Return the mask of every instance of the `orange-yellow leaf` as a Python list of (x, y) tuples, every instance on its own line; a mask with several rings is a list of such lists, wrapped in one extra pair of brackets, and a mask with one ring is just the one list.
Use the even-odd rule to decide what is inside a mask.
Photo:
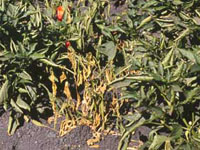
[(60, 77), (60, 83), (62, 83), (66, 78), (67, 80), (67, 78), (64, 72), (62, 72), (62, 75)]
[(68, 100), (72, 100), (71, 91), (70, 93), (69, 84), (68, 82), (65, 82), (64, 90), (64, 94), (65, 94)]

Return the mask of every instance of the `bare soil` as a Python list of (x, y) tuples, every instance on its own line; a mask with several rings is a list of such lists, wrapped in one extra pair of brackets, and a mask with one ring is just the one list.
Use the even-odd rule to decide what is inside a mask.
[[(86, 126), (79, 126), (71, 131), (71, 132), (62, 137), (60, 137), (56, 131), (43, 127), (39, 127), (35, 125), (31, 122), (25, 123), (16, 131), (14, 135), (8, 137), (7, 131), (9, 116), (9, 112), (4, 112), (2, 113), (0, 108), (0, 150), (117, 150), (118, 144), (121, 137), (118, 135), (109, 135), (103, 136), (101, 141), (99, 143), (95, 143), (95, 145), (99, 145), (99, 148), (92, 148), (87, 145), (87, 140), (92, 138), (92, 132), (90, 128)], [(133, 150), (137, 150), (137, 147), (147, 140), (148, 135), (151, 130), (150, 128), (143, 126), (138, 128), (132, 136), (131, 139), (132, 142), (130, 142), (129, 147), (136, 148)], [(42, 120), (42, 123), (52, 128), (53, 128), (53, 124), (48, 124), (46, 120)], [(60, 122), (64, 118), (59, 118), (57, 126), (57, 131), (59, 131)]]
[[(7, 130), (9, 113), (7, 112), (0, 117), (0, 150), (96, 150), (96, 148), (90, 148), (87, 144), (87, 140), (91, 138), (92, 138), (92, 132), (90, 128), (86, 126), (80, 126), (73, 130), (68, 134), (62, 137), (59, 137), (57, 132), (47, 128), (41, 127), (35, 126), (37, 125), (32, 124), (32, 122), (24, 123), (24, 125), (18, 129), (14, 135), (8, 137)], [(116, 150), (120, 138), (119, 136), (111, 135), (107, 135), (98, 143), (97, 143), (100, 147), (97, 149), (102, 150)], [(58, 125), (59, 127), (59, 122)]]

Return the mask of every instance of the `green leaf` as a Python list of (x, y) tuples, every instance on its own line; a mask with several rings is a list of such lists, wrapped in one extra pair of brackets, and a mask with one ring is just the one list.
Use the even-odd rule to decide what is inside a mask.
[(156, 106), (151, 106), (153, 107), (149, 107), (149, 111), (150, 109), (152, 111), (152, 115), (154, 115), (154, 116), (159, 118), (163, 118), (165, 114), (161, 108)]
[(196, 60), (195, 55), (191, 50), (179, 49), (181, 48), (177, 49), (180, 51), (183, 56), (187, 58), (191, 61), (197, 63)]
[(151, 76), (133, 76), (131, 77), (127, 77), (125, 78), (130, 80), (137, 81), (146, 81), (147, 82), (152, 81), (158, 79)]
[(54, 62), (47, 59), (39, 59), (39, 61), (45, 64), (50, 66), (55, 67), (61, 68), (61, 66), (54, 63)]
[(30, 80), (31, 82), (32, 79), (30, 75), (25, 71), (23, 71), (23, 72), (19, 74), (19, 77), (26, 80)]
[(182, 126), (178, 124), (176, 124), (172, 125), (173, 128), (170, 136), (171, 140), (177, 139), (177, 138), (181, 137), (181, 136), (183, 132)]
[(105, 43), (102, 45), (101, 46), (99, 49), (99, 52), (105, 54), (107, 57), (108, 55), (108, 60), (113, 60), (116, 54), (116, 48), (115, 44), (111, 41), (110, 41), (106, 43)]
[(198, 64), (194, 64), (191, 68), (191, 73), (200, 72), (200, 65)]
[(30, 86), (27, 86), (25, 87), (28, 92), (29, 96), (32, 100), (33, 101), (35, 101), (37, 98), (37, 93), (36, 95), (37, 91), (35, 90), (38, 90), (34, 87)]
[(141, 114), (137, 112), (133, 113), (135, 114), (130, 114), (122, 116), (123, 119), (124, 117), (124, 119), (129, 121), (129, 122), (133, 123), (137, 121), (141, 118)]
[(130, 82), (134, 82), (131, 80), (123, 80), (119, 81), (116, 81), (110, 84), (112, 85), (109, 85), (116, 88), (120, 88), (128, 86), (132, 83)]
[(96, 24), (98, 28), (99, 27), (101, 30), (103, 35), (108, 36), (106, 37), (112, 38), (112, 36), (111, 32), (108, 27), (105, 26), (101, 24)]
[(183, 70), (184, 64), (183, 60), (180, 65), (178, 67), (173, 74), (174, 77), (180, 77), (181, 74)]
[(158, 3), (158, 1), (156, 0), (152, 0), (150, 1), (146, 1), (145, 6), (144, 4), (143, 8), (147, 8)]
[(30, 58), (34, 60), (41, 59), (45, 57), (45, 55), (40, 53), (34, 53), (30, 55)]
[(7, 52), (1, 53), (0, 51), (0, 61), (4, 61), (2, 62), (7, 61), (13, 58), (15, 55), (9, 52)]
[(4, 84), (2, 86), (0, 90), (0, 105), (2, 105), (8, 98), (8, 92), (9, 86), (9, 82), (7, 79)]
[(16, 116), (11, 115), (9, 116), (8, 129), (7, 128), (8, 135), (13, 135), (16, 130), (20, 125), (20, 123), (18, 119), (19, 118), (14, 117)]
[(115, 25), (116, 26), (113, 26), (110, 28), (109, 29), (111, 32), (116, 31), (123, 33), (127, 33), (119, 26)]
[(162, 64), (165, 68), (169, 63), (171, 58), (172, 58), (174, 51), (174, 49), (172, 48), (165, 57), (162, 62)]
[(23, 114), (23, 111), (21, 109), (12, 98), (10, 102), (11, 105), (15, 110), (16, 111), (22, 114)]
[(163, 143), (164, 145), (164, 143), (168, 138), (169, 137), (158, 135), (156, 134), (154, 137), (153, 141), (149, 148), (149, 150), (159, 150), (162, 145)]
[(47, 59), (39, 59), (39, 61), (47, 65), (58, 68), (66, 70), (71, 73), (74, 74), (74, 72), (69, 69), (55, 63), (54, 62)]
[(180, 5), (184, 3), (180, 0), (173, 0), (173, 4), (176, 5)]
[(193, 82), (195, 82), (197, 80), (197, 76), (193, 76), (195, 77), (185, 78), (185, 82), (187, 86), (191, 86)]
[(24, 101), (22, 100), (21, 95), (18, 95), (16, 103), (19, 107), (29, 111), (31, 110), (30, 106)]
[(200, 94), (200, 88), (198, 87), (197, 87), (192, 90), (188, 91), (188, 93), (186, 95), (186, 100), (183, 101), (182, 104), (191, 103), (194, 97)]
[(142, 21), (138, 27), (137, 26), (137, 31), (139, 29), (151, 21), (153, 17), (151, 16), (149, 16), (143, 20)]
[(28, 93), (28, 91), (27, 90), (23, 88), (19, 88), (18, 91), (20, 93)]
[[(138, 92), (134, 91), (130, 91), (132, 92), (126, 92), (120, 99), (120, 100), (127, 99), (131, 99), (138, 100), (139, 99), (138, 96)], [(119, 88), (115, 86), (115, 84), (112, 86), (117, 88)], [(119, 81), (119, 83), (120, 83), (120, 82)]]
[(123, 148), (123, 150), (127, 149), (126, 148), (126, 147), (123, 146), (124, 144), (127, 145), (127, 141), (123, 141), (126, 140), (129, 135), (139, 127), (143, 125), (144, 124), (146, 120), (145, 120), (142, 116), (139, 120), (127, 129), (126, 130), (123, 134), (118, 146), (118, 150), (122, 150), (122, 146)]

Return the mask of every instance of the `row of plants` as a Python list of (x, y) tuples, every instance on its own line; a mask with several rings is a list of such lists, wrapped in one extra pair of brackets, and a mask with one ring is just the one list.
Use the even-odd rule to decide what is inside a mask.
[(128, 140), (135, 129), (142, 125), (143, 126), (147, 126), (151, 128), (148, 139), (142, 146), (141, 149), (163, 149), (167, 150), (174, 149), (199, 149), (200, 144), (199, 119), (199, 61), (199, 30), (200, 28), (199, 1), (194, 0), (182, 1), (181, 0), (167, 1), (163, 0), (143, 1), (132, 0), (129, 4), (127, 24), (128, 25), (126, 33), (129, 35), (129, 41), (132, 42), (132, 51), (127, 54), (127, 65), (131, 65), (131, 69), (139, 71), (137, 75), (126, 74), (112, 82), (113, 86), (123, 87), (124, 91), (124, 96), (120, 99), (128, 99), (131, 108), (135, 110), (122, 117), (127, 121), (119, 146), (119, 149), (126, 149)]
[(19, 126), (25, 121), (31, 121), (36, 125), (48, 127), (39, 122), (41, 117), (53, 119), (55, 131), (58, 117), (62, 116), (66, 118), (61, 122), (59, 134), (62, 136), (69, 132), (78, 125), (89, 125), (94, 133), (93, 138), (88, 140), (88, 145), (99, 146), (94, 144), (100, 140), (102, 132), (109, 131), (116, 128), (122, 134), (118, 149), (123, 150), (127, 149), (132, 136), (139, 127), (145, 126), (151, 129), (149, 135), (140, 148), (152, 150), (161, 149), (169, 150), (176, 149), (192, 150), (200, 148), (199, 107), (200, 92), (199, 87), (199, 76), (200, 66), (199, 57), (200, 2), (196, 0), (175, 0), (171, 1), (161, 0), (128, 0), (123, 2), (127, 7), (122, 13), (110, 14), (114, 2), (105, 0), (80, 0), (75, 2), (55, 0), (49, 1), (39, 1), (35, 2), (22, 0), (16, 2), (9, 0), (0, 0), (0, 99), (0, 103), (6, 111), (10, 112), (8, 128), (8, 134), (12, 135)]

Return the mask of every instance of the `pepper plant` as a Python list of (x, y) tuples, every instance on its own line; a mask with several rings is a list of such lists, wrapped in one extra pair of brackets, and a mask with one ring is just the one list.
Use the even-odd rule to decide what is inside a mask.
[(126, 32), (129, 37), (129, 41), (126, 41), (128, 46), (124, 46), (125, 51), (126, 65), (128, 66), (124, 72), (124, 76), (118, 78), (110, 84), (112, 86), (122, 88), (123, 94), (122, 100), (126, 99), (129, 103), (132, 110), (123, 117), (122, 124), (122, 138), (119, 144), (119, 150), (128, 148), (128, 142), (132, 134), (141, 126), (145, 126), (151, 129), (147, 139), (139, 149), (160, 149), (199, 149), (199, 96), (199, 43), (197, 39), (199, 39), (199, 1), (189, 1), (185, 2), (181, 1), (145, 1), (129, 0), (128, 15), (126, 19)]

